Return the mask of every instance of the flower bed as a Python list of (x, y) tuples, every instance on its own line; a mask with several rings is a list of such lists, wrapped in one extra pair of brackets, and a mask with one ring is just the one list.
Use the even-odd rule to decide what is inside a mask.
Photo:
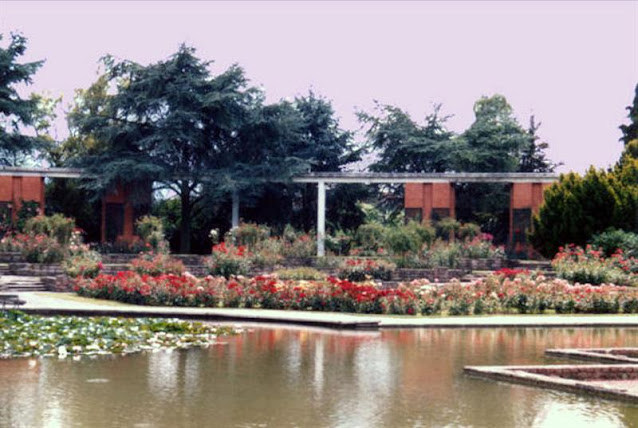
[(106, 317), (71, 317), (63, 316), (51, 317), (31, 316), (18, 311), (0, 312), (0, 358), (43, 356), (56, 356), (61, 359), (70, 356), (122, 353), (129, 353), (166, 348), (185, 348), (195, 346), (206, 346), (214, 342), (219, 335), (235, 333), (233, 329), (226, 327), (217, 327), (195, 322), (188, 322), (175, 319), (130, 319)]
[(383, 289), (372, 283), (358, 283), (332, 278), (325, 281), (282, 281), (273, 276), (262, 275), (251, 279), (242, 277), (228, 279), (210, 276), (200, 279), (187, 275), (161, 275), (155, 277), (122, 271), (116, 275), (99, 275), (96, 279), (78, 278), (73, 288), (78, 294), (89, 297), (111, 299), (129, 303), (148, 305), (228, 307), (330, 311), (360, 313), (426, 315), (439, 314), (453, 315), (511, 313), (543, 313), (550, 310), (559, 313), (638, 313), (638, 289), (608, 285), (571, 285), (565, 280), (531, 276), (525, 273), (508, 270), (466, 285), (456, 281), (443, 286), (434, 286), (426, 280), (418, 280), (403, 284), (394, 289)]
[(605, 257), (603, 251), (594, 249), (591, 245), (587, 245), (584, 249), (578, 246), (570, 245), (565, 248), (561, 247), (552, 262), (552, 266), (556, 271), (558, 276), (572, 282), (598, 284), (609, 283), (632, 286), (638, 286), (638, 260), (634, 257), (626, 257), (621, 249), (617, 250), (611, 257)]

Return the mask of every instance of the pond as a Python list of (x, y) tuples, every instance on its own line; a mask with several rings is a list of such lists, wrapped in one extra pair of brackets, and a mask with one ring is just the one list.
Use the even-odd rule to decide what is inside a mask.
[(638, 406), (617, 402), (468, 377), (461, 372), (464, 365), (565, 364), (566, 360), (544, 357), (545, 348), (575, 347), (638, 346), (638, 329), (442, 329), (386, 330), (378, 332), (351, 332), (306, 328), (249, 326), (245, 332), (208, 348), (82, 359), (20, 359), (0, 361), (0, 427), (92, 427), (111, 426), (134, 427), (430, 427), (539, 427), (576, 426), (617, 427), (638, 425)]

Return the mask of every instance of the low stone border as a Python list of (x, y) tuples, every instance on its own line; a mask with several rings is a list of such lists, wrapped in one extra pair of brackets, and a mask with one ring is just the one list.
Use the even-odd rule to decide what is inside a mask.
[(548, 356), (588, 361), (596, 361), (602, 363), (623, 363), (638, 364), (638, 348), (595, 348), (589, 349), (566, 348), (562, 349), (548, 349), (544, 352)]
[(638, 403), (638, 364), (625, 364), (623, 365), (576, 365), (554, 366), (470, 366), (464, 367), (464, 372), (469, 375), (485, 378), (539, 387), (586, 394), (600, 397)]

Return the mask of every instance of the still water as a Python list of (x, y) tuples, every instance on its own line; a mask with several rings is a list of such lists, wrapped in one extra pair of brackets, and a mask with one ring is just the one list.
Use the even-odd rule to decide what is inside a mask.
[(0, 426), (5, 427), (488, 427), (607, 427), (638, 426), (638, 406), (468, 377), (461, 372), (464, 365), (541, 364), (566, 364), (564, 360), (543, 357), (544, 348), (552, 347), (638, 346), (638, 329), (548, 329), (392, 330), (360, 333), (303, 328), (248, 327), (245, 333), (208, 348), (91, 359), (85, 358), (79, 361), (50, 359), (0, 361)]

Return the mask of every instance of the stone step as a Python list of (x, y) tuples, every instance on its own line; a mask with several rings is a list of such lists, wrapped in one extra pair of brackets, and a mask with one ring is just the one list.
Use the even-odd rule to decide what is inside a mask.
[(51, 279), (47, 277), (21, 276), (16, 275), (2, 275), (0, 278), (0, 289), (3, 291), (13, 292), (26, 291), (45, 291), (49, 289), (48, 283)]

